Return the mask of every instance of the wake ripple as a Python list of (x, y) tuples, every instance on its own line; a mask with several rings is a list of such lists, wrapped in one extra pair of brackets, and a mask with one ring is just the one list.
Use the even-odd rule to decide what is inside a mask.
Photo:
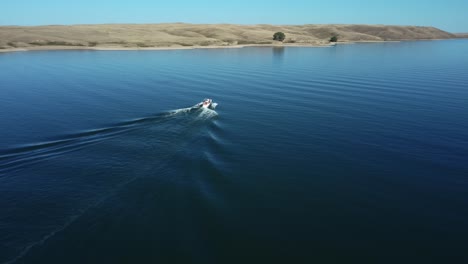
[[(171, 126), (180, 124), (189, 129), (194, 124), (199, 123), (213, 118), (218, 115), (215, 110), (190, 107), (165, 112), (146, 117), (134, 119), (117, 123), (107, 127), (85, 131), (69, 135), (62, 136), (54, 140), (34, 144), (30, 144), (2, 151), (0, 154), (0, 176), (6, 175), (34, 163), (80, 149), (90, 145), (99, 143), (117, 136), (126, 134), (137, 129), (144, 129), (159, 125), (167, 125)], [(72, 215), (63, 223), (59, 227), (52, 230), (34, 242), (28, 244), (18, 252), (16, 256), (5, 263), (14, 263), (18, 261), (27, 254), (33, 248), (44, 243), (49, 239), (65, 229), (78, 219), (90, 209), (98, 205), (113, 195), (123, 187), (137, 179), (133, 177), (122, 182), (112, 190), (108, 191), (94, 202), (80, 209), (76, 214)], [(189, 133), (184, 128), (183, 133)]]
[(48, 141), (24, 145), (1, 151), (0, 149), (0, 177), (28, 165), (47, 159), (62, 155), (66, 153), (78, 150), (84, 147), (102, 142), (115, 137), (146, 126), (152, 126), (170, 121), (182, 117), (188, 117), (189, 120), (201, 121), (213, 118), (218, 115), (216, 111), (209, 109), (201, 108), (193, 107), (172, 110), (146, 117), (134, 119), (114, 124), (107, 127), (89, 130), (69, 135), (64, 135), (52, 140)]

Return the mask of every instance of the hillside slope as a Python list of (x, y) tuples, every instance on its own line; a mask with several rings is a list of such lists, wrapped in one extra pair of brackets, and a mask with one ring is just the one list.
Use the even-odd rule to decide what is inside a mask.
[(294, 43), (308, 45), (326, 45), (330, 37), (335, 34), (339, 35), (339, 41), (384, 41), (430, 39), (440, 39), (455, 38), (455, 35), (432, 27), (400, 26), (370, 25), (297, 25), (291, 26), (261, 25), (196, 24), (172, 23), (174, 24), (116, 24), (56, 26), (37, 26), (33, 27), (13, 26), (0, 26), (0, 48), (51, 46), (111, 47), (143, 47), (222, 46), (252, 44), (275, 44), (271, 37), (276, 31), (283, 31), (286, 35), (286, 43)]

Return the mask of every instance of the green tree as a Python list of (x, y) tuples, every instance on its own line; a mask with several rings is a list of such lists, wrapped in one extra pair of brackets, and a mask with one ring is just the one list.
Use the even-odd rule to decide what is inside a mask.
[(284, 33), (282, 32), (276, 32), (273, 36), (273, 40), (282, 41), (284, 41), (285, 37), (286, 37)]
[(334, 35), (330, 38), (330, 42), (337, 42), (338, 40), (338, 35)]

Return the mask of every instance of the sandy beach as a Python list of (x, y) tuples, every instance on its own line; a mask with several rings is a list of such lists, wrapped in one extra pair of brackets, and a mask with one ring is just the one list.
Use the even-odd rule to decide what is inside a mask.
[[(36, 47), (14, 48), (10, 48), (0, 49), (0, 53), (13, 52), (36, 51), (57, 50), (74, 50), (109, 51), (129, 51), (136, 50), (143, 51), (166, 50), (181, 50), (204, 49), (230, 49), (250, 47), (272, 47), (276, 48), (297, 47), (304, 47), (317, 48), (332, 47), (336, 45), (335, 43), (330, 43), (328, 44), (319, 45), (291, 44), (260, 44), (240, 45), (220, 46), (222, 45), (210, 46), (192, 46), (188, 47), (184, 46), (153, 47), (117, 47), (113, 46), (105, 47), (107, 46), (95, 47), (69, 46), (44, 46)], [(339, 44), (353, 44), (356, 42), (343, 42)]]

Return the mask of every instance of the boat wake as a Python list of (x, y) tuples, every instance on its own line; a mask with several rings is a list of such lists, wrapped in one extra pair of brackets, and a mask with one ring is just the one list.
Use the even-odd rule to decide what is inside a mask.
[(214, 117), (218, 115), (214, 108), (218, 105), (213, 103), (214, 107), (213, 109), (208, 108), (202, 108), (198, 106), (198, 104), (191, 107), (178, 109), (174, 110), (168, 112), (166, 116), (183, 115), (195, 114), (196, 118), (201, 119), (208, 119)]
[[(28, 210), (29, 205), (57, 194), (57, 199), (63, 199), (60, 203), (62, 211), (55, 212), (52, 207), (33, 227), (28, 227), (29, 233), (16, 234), (10, 239), (18, 245), (10, 248), (13, 253), (5, 263), (15, 263), (25, 256), (35, 247), (45, 244), (49, 239), (70, 226), (89, 210), (97, 206), (136, 180), (156, 173), (163, 175), (182, 151), (189, 149), (189, 144), (198, 139), (201, 131), (205, 131), (215, 124), (211, 122), (218, 114), (213, 109), (189, 107), (168, 111), (145, 117), (124, 121), (100, 128), (83, 131), (72, 134), (59, 136), (47, 141), (17, 146), (9, 149), (0, 150), (0, 181), (3, 185), (3, 190), (20, 182), (28, 183), (23, 186), (17, 186), (15, 190), (29, 193), (27, 197), (14, 196), (16, 202), (11, 204), (10, 215), (0, 216), (0, 236), (8, 234), (11, 226), (22, 228), (21, 219), (14, 218), (21, 213), (14, 210)], [(5, 204), (0, 203), (1, 208), (14, 198), (8, 193), (3, 193), (2, 197)], [(74, 173), (70, 173), (71, 168), (79, 168)], [(93, 183), (88, 186), (82, 182), (88, 181)], [(121, 160), (128, 163), (123, 166)], [(67, 196), (71, 189), (72, 196)]]
[(171, 122), (178, 125), (182, 124), (189, 126), (194, 123), (209, 120), (216, 117), (218, 115), (216, 111), (206, 108), (189, 107), (169, 111), (146, 117), (129, 120), (114, 124), (106, 127), (82, 131), (77, 133), (60, 136), (47, 141), (21, 145), (8, 149), (0, 150), (0, 178), (22, 167), (47, 159), (62, 155), (66, 153), (78, 150), (90, 145), (97, 144), (108, 139), (116, 137), (134, 130), (150, 126), (155, 126), (159, 124), (169, 125), (170, 127)]

